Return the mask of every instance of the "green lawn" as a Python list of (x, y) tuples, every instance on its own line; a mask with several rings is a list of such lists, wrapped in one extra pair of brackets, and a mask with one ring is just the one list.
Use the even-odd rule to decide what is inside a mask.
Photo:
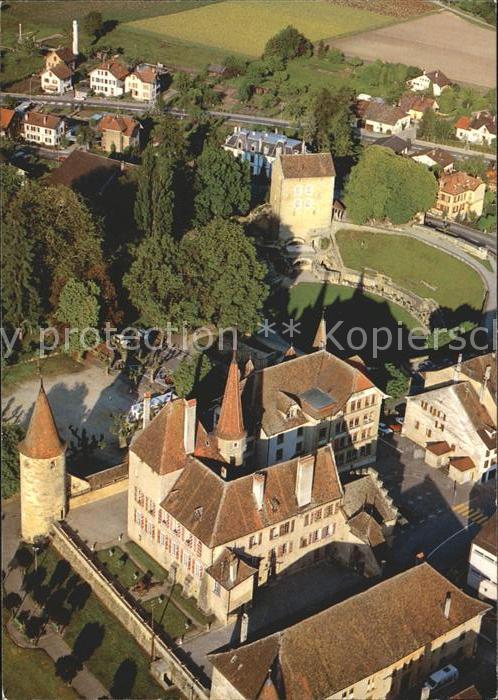
[(168, 576), (168, 572), (162, 567), (139, 546), (135, 543), (130, 541), (125, 544), (125, 548), (137, 563), (143, 570), (144, 572), (149, 571), (152, 573), (154, 579), (158, 581), (164, 581)]
[(110, 573), (117, 577), (120, 582), (128, 589), (134, 586), (143, 575), (143, 571), (137, 568), (134, 562), (130, 560), (129, 556), (116, 546), (112, 548), (98, 551), (97, 555), (104, 564)]
[[(35, 379), (39, 376), (38, 365), (36, 362), (30, 362), (9, 366), (5, 366), (3, 370), (2, 385), (3, 391), (7, 394), (13, 393), (20, 384), (27, 381)], [(67, 355), (62, 354), (52, 357), (48, 357), (40, 361), (40, 367), (44, 377), (68, 373), (76, 373), (85, 369), (84, 365), (74, 360)]]
[(261, 54), (268, 39), (287, 25), (294, 25), (312, 41), (376, 28), (392, 22), (392, 17), (367, 11), (341, 6), (319, 1), (311, 2), (307, 0), (280, 0), (276, 3), (269, 0), (224, 0), (226, 1), (170, 15), (145, 19), (139, 19), (129, 23), (130, 27), (158, 34), (166, 38), (172, 38), (216, 48), (222, 48), (227, 52), (244, 53), (251, 56), (257, 56)]
[(338, 232), (336, 236), (342, 257), (345, 265), (356, 270), (361, 270), (368, 267), (387, 275), (403, 287), (414, 292), (423, 297), (432, 298), (442, 307), (455, 311), (464, 306), (477, 311), (481, 309), (484, 296), (484, 286), (479, 274), (472, 268), (456, 258), (412, 238), (380, 233), (364, 233), (360, 231), (346, 230)]
[(187, 623), (187, 618), (176, 606), (173, 601), (166, 594), (161, 601), (159, 597), (149, 600), (144, 603), (144, 608), (149, 611), (153, 610), (154, 621), (160, 626), (174, 639), (182, 636), (191, 627)]
[(65, 685), (55, 674), (54, 663), (43, 650), (22, 649), (13, 643), (5, 629), (2, 628), (3, 649), (2, 653), (3, 669), (3, 676), (2, 680), (4, 697), (10, 700), (30, 700), (34, 698), (50, 700), (74, 700), (79, 697), (72, 688)]
[[(157, 684), (149, 673), (149, 658), (145, 652), (124, 628), (117, 618), (113, 616), (94, 594), (89, 591), (90, 595), (82, 604), (75, 606), (64, 634), (65, 641), (73, 648), (81, 634), (87, 639), (84, 647), (88, 649), (89, 657), (86, 661), (87, 666), (111, 693), (113, 697), (121, 697), (142, 699), (162, 697), (165, 693)], [(38, 558), (38, 569), (42, 579), (38, 584), (42, 588), (47, 586), (50, 591), (61, 591), (61, 607), (71, 609), (69, 597), (74, 574), (71, 572), (56, 584), (51, 578), (57, 571), (56, 567), (61, 560), (57, 552), (49, 547)], [(103, 636), (101, 640), (97, 639), (99, 625)], [(75, 577), (81, 586), (81, 578)]]

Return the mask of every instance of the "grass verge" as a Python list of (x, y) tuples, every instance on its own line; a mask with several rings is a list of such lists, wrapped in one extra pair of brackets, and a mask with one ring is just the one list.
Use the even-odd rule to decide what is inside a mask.
[[(27, 362), (10, 366), (6, 366), (3, 371), (2, 387), (5, 394), (13, 393), (18, 386), (25, 382), (39, 378), (38, 363), (34, 362)], [(52, 376), (62, 374), (76, 373), (84, 370), (86, 366), (63, 354), (51, 357), (48, 357), (40, 362), (40, 368), (44, 377)]]

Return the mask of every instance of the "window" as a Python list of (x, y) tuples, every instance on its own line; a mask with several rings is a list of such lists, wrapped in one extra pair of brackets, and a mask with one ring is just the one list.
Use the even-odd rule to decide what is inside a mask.
[(297, 185), (294, 187), (294, 191), (295, 195), (299, 197), (302, 196), (303, 192), (303, 188), (301, 185)]
[(281, 460), (283, 456), (283, 451), (282, 449), (278, 449), (276, 452), (276, 458), (277, 460)]
[(332, 504), (325, 507), (323, 515), (324, 515), (324, 518), (326, 518), (334, 514), (334, 504)]
[(221, 587), (219, 582), (215, 580), (214, 584), (213, 591), (216, 596), (220, 596), (221, 594)]
[(270, 529), (270, 540), (272, 540), (278, 538), (278, 534), (276, 526)]
[(303, 431), (304, 431), (303, 427), (299, 427), (297, 431), (297, 436), (300, 437), (303, 435)]
[(280, 525), (279, 533), (281, 537), (282, 536), (289, 533), (290, 529), (290, 522), (287, 522)]
[(295, 202), (295, 207), (296, 209), (300, 209), (302, 206), (302, 200), (300, 199), (296, 199)]
[(277, 437), (277, 444), (282, 444), (284, 441), (284, 434), (279, 434)]
[(432, 430), (430, 429), (426, 429), (426, 435), (429, 439), (430, 438), (432, 434)]
[(420, 423), (419, 421), (415, 421), (415, 428), (417, 431), (420, 427)]

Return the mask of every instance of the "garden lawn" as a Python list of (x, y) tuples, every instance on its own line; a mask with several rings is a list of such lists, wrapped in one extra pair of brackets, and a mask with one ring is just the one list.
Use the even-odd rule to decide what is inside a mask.
[(176, 606), (169, 596), (165, 595), (162, 603), (159, 597), (149, 600), (143, 603), (143, 607), (148, 611), (152, 610), (155, 623), (161, 626), (170, 637), (174, 639), (181, 637), (192, 626), (186, 625), (187, 617)]
[(79, 697), (72, 688), (67, 686), (56, 676), (54, 663), (41, 649), (35, 650), (20, 648), (11, 640), (6, 630), (2, 627), (3, 647), (2, 657), (3, 665), (3, 676), (2, 680), (4, 696), (10, 700), (25, 700), (33, 698), (47, 698), (61, 700), (74, 700)]
[(130, 541), (125, 544), (125, 548), (141, 568), (142, 568), (144, 572), (150, 571), (152, 574), (154, 579), (158, 581), (162, 581), (166, 580), (168, 576), (168, 572), (162, 567), (140, 547), (134, 542)]
[[(12, 393), (20, 383), (34, 379), (39, 376), (38, 363), (34, 362), (27, 362), (14, 365), (6, 365), (3, 370), (2, 385), (3, 391), (7, 394)], [(48, 357), (40, 362), (40, 367), (44, 377), (61, 374), (76, 373), (85, 369), (84, 365), (74, 360), (67, 355), (62, 354), (52, 357)]]
[(458, 259), (431, 246), (406, 236), (378, 233), (365, 233), (360, 231), (345, 230), (337, 232), (336, 237), (344, 264), (348, 267), (360, 271), (367, 267), (389, 276), (404, 288), (416, 293), (422, 297), (432, 298), (441, 306), (455, 311), (459, 308), (466, 305), (477, 311), (481, 309), (484, 297), (484, 286), (479, 274), (472, 268)]
[[(81, 609), (75, 609), (64, 633), (65, 640), (72, 648), (80, 633), (87, 624), (98, 623), (103, 626), (105, 631), (102, 642), (94, 651), (86, 663), (88, 667), (110, 692), (114, 687), (113, 696), (142, 699), (162, 697), (164, 693), (149, 673), (149, 658), (135, 640), (92, 592)], [(38, 556), (38, 570), (45, 570), (44, 585), (48, 585), (60, 559), (58, 553), (51, 547)], [(63, 590), (72, 572), (59, 586)], [(29, 694), (23, 697), (45, 697), (38, 693), (34, 696)], [(47, 697), (58, 697), (56, 694)]]
[(308, 0), (280, 0), (276, 2), (269, 0), (228, 0), (186, 11), (160, 17), (141, 19), (128, 23), (129, 27), (159, 34), (166, 39), (174, 38), (193, 43), (223, 49), (227, 52), (233, 52), (256, 56), (261, 54), (268, 39), (288, 25), (294, 25), (308, 38), (312, 41), (358, 32), (386, 25), (393, 21), (392, 17), (316, 0), (312, 3)]
[[(97, 555), (101, 561), (105, 564), (107, 569), (112, 575), (116, 576), (122, 585), (129, 589), (138, 583), (139, 578), (142, 578), (144, 572), (137, 568), (137, 566), (129, 557), (125, 552), (117, 547), (110, 548), (98, 551)], [(136, 573), (138, 573), (138, 578), (134, 578)], [(111, 550), (115, 553), (111, 556)]]

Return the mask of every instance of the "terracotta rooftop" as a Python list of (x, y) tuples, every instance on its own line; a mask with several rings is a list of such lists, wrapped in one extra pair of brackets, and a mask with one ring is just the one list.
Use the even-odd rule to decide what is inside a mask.
[(441, 87), (450, 86), (452, 82), (439, 70), (434, 70), (426, 73), (427, 77), (431, 80), (431, 82)]
[(463, 193), (476, 190), (484, 182), (479, 178), (473, 177), (464, 172), (455, 172), (441, 175), (439, 182), (439, 190), (442, 192), (453, 195), (463, 194)]
[(51, 72), (57, 77), (61, 80), (66, 80), (70, 78), (73, 74), (71, 70), (67, 64), (63, 62), (60, 62), (50, 68), (49, 68), (44, 72)]
[(283, 174), (285, 178), (292, 179), (320, 177), (331, 177), (335, 176), (335, 169), (331, 153), (306, 154), (286, 154), (280, 156)]
[(158, 75), (156, 69), (150, 66), (145, 66), (143, 67), (137, 67), (133, 70), (132, 74), (134, 75), (143, 82), (149, 84), (155, 84)]
[(455, 457), (450, 458), (449, 462), (450, 466), (451, 466), (462, 472), (468, 471), (476, 468), (476, 465), (470, 457), (466, 456), (461, 456)]
[[(262, 507), (259, 511), (253, 495), (253, 474), (242, 476), (226, 482), (207, 466), (196, 459), (191, 459), (161, 504), (162, 508), (169, 513), (196, 537), (209, 547), (219, 546), (247, 536), (272, 524), (277, 524), (319, 505), (335, 501), (342, 497), (342, 490), (331, 448), (327, 446), (318, 450), (316, 455), (311, 504), (300, 509), (296, 501), (295, 490), (298, 458), (275, 464), (258, 472), (265, 474), (264, 498)], [(135, 442), (131, 447), (135, 452)]]
[(121, 173), (119, 161), (78, 150), (74, 150), (63, 162), (59, 167), (55, 169), (44, 179), (44, 183), (50, 185), (63, 185), (81, 191), (86, 194), (99, 194), (111, 181)]
[(50, 459), (59, 456), (64, 452), (65, 446), (59, 435), (52, 411), (42, 383), (41, 382), (39, 393), (35, 403), (34, 408), (25, 438), (18, 446), (20, 452), (25, 456), (36, 459)]
[(426, 444), (426, 449), (430, 452), (438, 456), (446, 454), (452, 451), (453, 448), (445, 441), (438, 441), (434, 442), (430, 442)]
[(94, 72), (96, 70), (108, 71), (118, 80), (123, 80), (129, 73), (127, 66), (120, 62), (116, 60), (108, 60), (97, 66), (90, 72)]
[[(258, 569), (250, 565), (234, 552), (226, 547), (219, 557), (211, 566), (206, 569), (207, 573), (214, 579), (220, 583), (226, 590), (230, 590), (234, 588), (251, 576), (257, 573)], [(230, 580), (230, 565), (235, 561), (236, 569), (236, 575), (234, 580)]]
[(471, 121), (471, 117), (465, 116), (461, 116), (454, 125), (456, 129), (461, 128), (459, 129), (467, 130), (469, 129)]
[(139, 127), (139, 123), (131, 117), (123, 115), (105, 115), (100, 121), (98, 125), (98, 131), (108, 131), (106, 130), (119, 132), (128, 137), (133, 137)]
[[(278, 667), (281, 697), (291, 700), (329, 697), (384, 669), (461, 625), (485, 613), (491, 607), (465, 594), (435, 570), (426, 562), (406, 571), (282, 631), (241, 647), (209, 656), (214, 666), (246, 700), (256, 700), (268, 676), (268, 669)], [(447, 593), (451, 593), (451, 605), (448, 619), (443, 613)]]
[(15, 110), (1, 107), (0, 110), (0, 128), (3, 130), (8, 129), (12, 121), (16, 115)]
[(221, 407), (219, 419), (216, 429), (216, 433), (219, 438), (226, 440), (240, 440), (245, 434), (242, 410), (240, 379), (240, 373), (238, 367), (235, 353), (230, 364)]
[(497, 512), (495, 511), (494, 515), (489, 518), (478, 533), (473, 539), (473, 543), (495, 556), (497, 555), (497, 529), (498, 521)]
[(418, 112), (423, 112), (428, 109), (433, 109), (436, 102), (435, 98), (425, 97), (412, 93), (401, 96), (399, 103), (399, 108), (406, 112), (412, 110)]
[(35, 126), (42, 127), (50, 129), (54, 129), (58, 128), (63, 119), (55, 115), (42, 113), (43, 112), (30, 111), (25, 113), (24, 118), (24, 122)]
[(73, 54), (72, 49), (68, 47), (62, 47), (53, 51), (62, 61), (66, 63), (70, 63), (77, 60), (77, 56)]
[(372, 547), (376, 547), (385, 543), (385, 539), (381, 525), (368, 513), (364, 511), (362, 511), (349, 520), (348, 523), (351, 532), (364, 542)]
[(395, 125), (399, 120), (407, 116), (405, 111), (399, 107), (386, 104), (382, 104), (375, 102), (370, 102), (364, 113), (365, 120), (377, 122), (391, 125)]
[(325, 349), (327, 344), (327, 333), (326, 322), (324, 317), (322, 314), (315, 336), (312, 347), (318, 350)]

